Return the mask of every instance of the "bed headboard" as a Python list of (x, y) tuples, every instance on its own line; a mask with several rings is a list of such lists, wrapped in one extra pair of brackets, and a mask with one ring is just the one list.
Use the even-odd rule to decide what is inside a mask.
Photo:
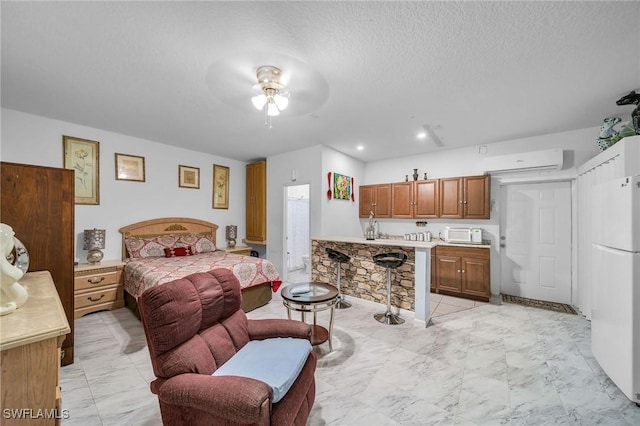
[(218, 228), (216, 224), (198, 219), (179, 217), (172, 217), (168, 218), (160, 218), (139, 222), (120, 228), (119, 231), (122, 235), (122, 259), (124, 260), (128, 257), (124, 240), (128, 237), (150, 237), (169, 234), (204, 234), (209, 235), (214, 242), (216, 242), (216, 232)]

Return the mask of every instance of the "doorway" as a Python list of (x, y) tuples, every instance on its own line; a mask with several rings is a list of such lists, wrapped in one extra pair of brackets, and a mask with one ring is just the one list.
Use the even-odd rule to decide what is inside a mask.
[(500, 222), (501, 289), (502, 294), (560, 303), (571, 304), (571, 188), (569, 182), (550, 182), (546, 183), (536, 183), (505, 185), (501, 187), (502, 204)]
[(304, 184), (300, 185), (287, 186), (285, 197), (286, 202), (285, 211), (285, 228), (286, 232), (285, 237), (286, 281), (291, 282), (298, 282), (309, 281), (310, 273), (310, 238), (309, 234), (310, 224), (310, 198), (309, 194), (310, 188), (310, 184)]

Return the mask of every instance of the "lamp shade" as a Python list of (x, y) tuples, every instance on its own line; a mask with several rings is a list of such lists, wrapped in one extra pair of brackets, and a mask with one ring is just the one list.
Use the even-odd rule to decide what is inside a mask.
[(105, 238), (106, 230), (102, 229), (102, 230), (97, 229), (93, 228), (95, 229), (84, 230), (83, 248), (84, 250), (101, 249), (105, 249)]
[(237, 226), (235, 225), (227, 225), (225, 231), (226, 235), (226, 239), (228, 240), (237, 238)]

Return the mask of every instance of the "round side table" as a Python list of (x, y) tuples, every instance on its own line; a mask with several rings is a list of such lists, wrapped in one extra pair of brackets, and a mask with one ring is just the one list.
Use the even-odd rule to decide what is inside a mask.
[[(338, 291), (335, 286), (323, 283), (308, 282), (304, 283), (298, 283), (287, 286), (282, 289), (281, 294), (284, 305), (287, 309), (288, 318), (291, 319), (291, 311), (301, 312), (302, 321), (306, 323), (306, 312), (313, 312), (313, 320), (311, 341), (312, 345), (318, 345), (327, 341), (329, 342), (329, 350), (332, 351), (332, 332), (335, 313), (335, 307), (338, 300)], [(330, 320), (328, 329), (317, 324), (317, 312), (323, 311), (330, 308)]]

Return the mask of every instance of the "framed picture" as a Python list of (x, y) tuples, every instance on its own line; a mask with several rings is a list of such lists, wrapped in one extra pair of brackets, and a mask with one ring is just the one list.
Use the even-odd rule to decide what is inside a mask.
[(99, 205), (99, 142), (68, 136), (63, 136), (63, 156), (64, 168), (75, 170), (75, 204)]
[(124, 154), (119, 153), (115, 153), (115, 166), (116, 180), (132, 181), (141, 182), (145, 182), (145, 161), (144, 157)]
[(213, 209), (229, 209), (229, 167), (213, 164)]
[(334, 173), (333, 195), (334, 199), (351, 200), (351, 194), (352, 190), (351, 185), (351, 177), (337, 173)]
[(190, 188), (195, 189), (199, 189), (200, 183), (199, 168), (181, 165), (179, 165), (179, 187)]

